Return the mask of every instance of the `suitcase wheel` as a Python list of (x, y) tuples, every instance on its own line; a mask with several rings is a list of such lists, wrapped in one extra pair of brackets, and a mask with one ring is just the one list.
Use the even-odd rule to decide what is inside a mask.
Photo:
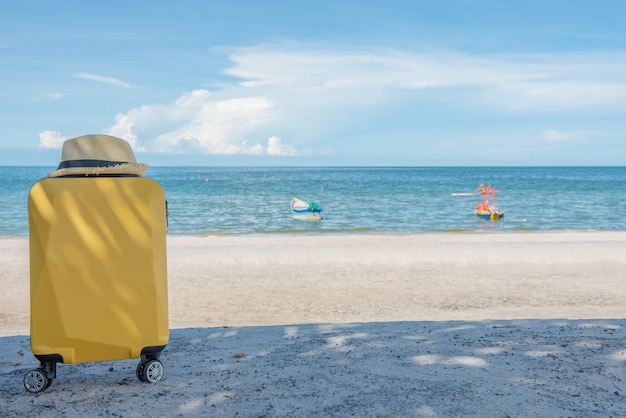
[(155, 383), (161, 380), (163, 376), (164, 372), (164, 368), (162, 362), (157, 359), (151, 359), (140, 362), (136, 370), (136, 374), (139, 380), (143, 382)]
[(52, 382), (52, 378), (49, 378), (43, 368), (39, 368), (30, 371), (25, 374), (23, 382), (25, 389), (30, 392), (34, 393), (38, 393), (46, 389), (50, 386)]

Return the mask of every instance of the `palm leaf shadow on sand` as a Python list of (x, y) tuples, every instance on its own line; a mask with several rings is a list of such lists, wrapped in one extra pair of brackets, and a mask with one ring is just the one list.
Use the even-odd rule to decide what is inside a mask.
[(47, 391), (36, 395), (26, 392), (22, 386), (23, 373), (38, 364), (30, 352), (28, 336), (0, 337), (0, 408), (6, 416), (83, 416), (87, 413), (124, 416), (363, 416), (417, 416), (432, 417), (455, 416), (626, 416), (626, 319), (601, 320), (524, 320), (360, 323), (172, 329), (169, 345), (160, 357), (166, 367), (163, 380), (155, 384), (140, 383), (135, 376), (135, 362), (130, 360), (112, 362), (59, 365), (58, 377)]

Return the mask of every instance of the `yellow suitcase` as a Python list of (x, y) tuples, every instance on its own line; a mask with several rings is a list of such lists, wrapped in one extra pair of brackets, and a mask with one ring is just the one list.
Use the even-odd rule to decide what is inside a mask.
[(161, 186), (152, 179), (140, 177), (48, 177), (35, 183), (28, 195), (30, 252), (31, 350), (42, 366), (28, 372), (24, 379), (25, 388), (33, 393), (46, 389), (56, 377), (56, 364), (140, 358), (136, 376), (142, 381), (155, 382), (161, 379), (164, 369), (158, 357), (169, 341), (166, 251), (166, 200)]

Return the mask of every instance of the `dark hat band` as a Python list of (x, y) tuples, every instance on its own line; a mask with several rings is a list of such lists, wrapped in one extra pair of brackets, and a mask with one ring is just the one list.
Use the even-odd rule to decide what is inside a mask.
[(123, 164), (129, 164), (125, 161), (113, 161), (101, 160), (83, 159), (81, 160), (73, 160), (61, 161), (57, 168), (57, 170), (68, 168), (82, 168), (91, 167), (95, 168), (98, 167), (106, 167), (118, 165)]

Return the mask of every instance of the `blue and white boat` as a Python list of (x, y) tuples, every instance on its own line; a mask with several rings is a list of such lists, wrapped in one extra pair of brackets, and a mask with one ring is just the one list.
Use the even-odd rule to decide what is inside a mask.
[(315, 202), (308, 203), (301, 200), (297, 198), (293, 198), (291, 202), (291, 208), (294, 218), (297, 219), (311, 221), (320, 221), (323, 219), (322, 214), (322, 209), (317, 206), (319, 205)]

